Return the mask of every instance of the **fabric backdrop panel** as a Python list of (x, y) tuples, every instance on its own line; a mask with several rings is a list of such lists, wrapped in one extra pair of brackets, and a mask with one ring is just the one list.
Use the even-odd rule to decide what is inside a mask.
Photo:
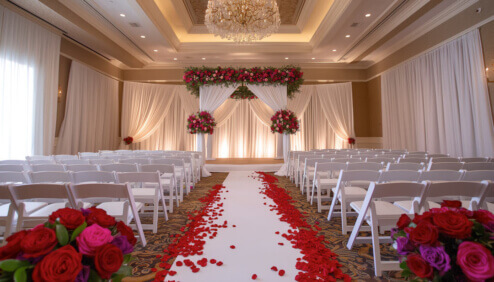
[(404, 148), (411, 150), (428, 151), (434, 153), (447, 153), (453, 156), (473, 157), (478, 156), (494, 156), (494, 129), (488, 93), (479, 31), (476, 29), (425, 54), (385, 72), (382, 76), (383, 134), (384, 148)]
[(10, 10), (0, 7), (0, 136), (0, 159), (24, 159), (25, 155), (46, 154), (52, 154), (54, 145), (56, 120), (58, 80), (60, 49), (60, 36), (51, 32)]
[(316, 90), (315, 85), (302, 85), (300, 88), (300, 92), (295, 94), (293, 98), (292, 99), (288, 99), (287, 106), (289, 110), (293, 111), (298, 118), (299, 118), (303, 115), (307, 108), (312, 98), (315, 94)]
[(124, 82), (122, 113), (122, 137), (132, 136), (133, 142), (138, 143), (143, 141), (150, 137), (161, 124), (167, 114), (172, 101), (179, 90), (180, 86), (172, 85), (165, 85), (130, 82)]
[(286, 109), (287, 105), (287, 89), (286, 85), (263, 85), (247, 84), (247, 86), (259, 99), (270, 107), (275, 111)]
[(228, 99), (231, 94), (235, 91), (239, 84), (234, 84), (230, 86), (206, 85), (200, 87), (200, 111), (207, 111), (212, 113), (215, 110)]
[(118, 132), (118, 81), (93, 70), (74, 60), (71, 66), (69, 78), (65, 116), (61, 129), (59, 139), (56, 150), (57, 154), (76, 154), (79, 152), (96, 152), (100, 150), (108, 149), (112, 150), (117, 148), (119, 143)]

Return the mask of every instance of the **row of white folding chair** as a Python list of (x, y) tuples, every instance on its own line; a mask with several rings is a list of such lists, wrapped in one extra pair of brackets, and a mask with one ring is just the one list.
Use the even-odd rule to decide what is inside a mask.
[[(470, 210), (476, 210), (482, 204), (483, 198), (490, 184), (486, 181), (478, 182), (437, 182), (433, 183), (424, 181), (420, 183), (408, 182), (378, 183), (372, 182), (367, 193), (362, 201), (355, 201), (350, 203), (350, 207), (357, 212), (358, 217), (347, 244), (347, 248), (351, 249), (356, 241), (360, 243), (368, 243), (372, 242), (373, 246), (374, 267), (376, 276), (381, 276), (383, 271), (395, 271), (400, 270), (399, 261), (381, 261), (380, 244), (392, 242), (391, 236), (380, 237), (379, 229), (382, 227), (394, 226), (401, 215), (405, 212), (412, 216), (423, 208), (427, 209), (427, 200), (441, 198), (451, 196), (462, 196), (470, 198)], [(395, 199), (403, 197), (411, 199), (411, 210), (404, 210), (398, 206), (392, 203)], [(371, 233), (371, 237), (357, 237), (360, 230), (364, 230), (362, 225), (365, 220), (370, 227)]]
[[(125, 201), (117, 202), (109, 202), (113, 206), (113, 210), (107, 210), (108, 214), (114, 216), (117, 220), (121, 220), (128, 224), (134, 219), (136, 223), (136, 228), (138, 232), (142, 245), (146, 246), (146, 241), (138, 213), (138, 210), (144, 207), (142, 203), (135, 202), (128, 184), (114, 184), (102, 183), (80, 184), (66, 184), (68, 183), (56, 184), (53, 183), (49, 184), (38, 184), (6, 185), (0, 186), (0, 198), (3, 200), (11, 200), (11, 204), (6, 204), (1, 206), (7, 213), (1, 213), (0, 218), (5, 224), (5, 229), (4, 238), (9, 237), (12, 225), (15, 224), (17, 231), (26, 228), (31, 228), (47, 220), (50, 214), (60, 208), (67, 207), (80, 208), (84, 200), (90, 199), (95, 197), (113, 199), (117, 198)], [(61, 202), (51, 204), (38, 201), (45, 199), (59, 199)], [(117, 204), (119, 205), (119, 213), (113, 213)], [(103, 208), (106, 203), (102, 203), (99, 207)]]
[(488, 162), (471, 162), (467, 163), (459, 162), (430, 162), (428, 165), (427, 170), (465, 170), (469, 171), (478, 170), (494, 170), (494, 163)]

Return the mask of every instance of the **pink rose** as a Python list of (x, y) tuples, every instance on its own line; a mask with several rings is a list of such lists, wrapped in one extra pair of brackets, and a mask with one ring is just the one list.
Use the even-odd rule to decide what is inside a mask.
[(468, 279), (476, 281), (485, 280), (489, 279), (494, 277), (494, 258), (490, 251), (485, 247), (478, 243), (466, 241), (459, 245), (457, 256), (457, 263), (461, 268), (464, 274), (466, 275)]
[(94, 256), (97, 249), (101, 246), (111, 242), (113, 239), (113, 237), (110, 230), (106, 228), (103, 228), (96, 224), (93, 224), (82, 231), (80, 235), (76, 239), (80, 254), (81, 253), (90, 256)]

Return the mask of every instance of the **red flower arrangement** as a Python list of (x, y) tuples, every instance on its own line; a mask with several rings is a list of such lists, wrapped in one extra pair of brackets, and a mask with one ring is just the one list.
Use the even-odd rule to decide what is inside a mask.
[(296, 116), (292, 111), (288, 110), (278, 110), (271, 118), (272, 124), (270, 127), (272, 133), (289, 134), (295, 134), (299, 129), (299, 123)]
[(288, 98), (292, 98), (295, 93), (299, 91), (300, 86), (303, 82), (303, 73), (299, 67), (290, 66), (286, 66), (281, 68), (275, 68), (271, 67), (263, 68), (256, 67), (248, 69), (244, 68), (237, 69), (231, 68), (224, 69), (220, 67), (216, 68), (201, 67), (203, 68), (192, 67), (186, 68), (183, 78), (187, 88), (194, 96), (199, 96), (199, 90), (200, 86), (209, 84), (220, 85), (231, 85), (235, 83), (243, 82), (251, 84), (274, 85), (287, 85), (287, 92)]
[(123, 140), (127, 146), (128, 145), (129, 145), (133, 143), (133, 138), (129, 136), (123, 139)]
[(348, 143), (351, 145), (355, 144), (355, 139), (351, 137), (349, 138), (348, 139)]
[(413, 275), (423, 279), (438, 281), (482, 281), (494, 278), (494, 216), (491, 212), (484, 210), (470, 211), (461, 207), (461, 201), (444, 201), (441, 208), (434, 208), (420, 215), (416, 214), (412, 221), (406, 214), (402, 215), (397, 223), (397, 228), (392, 229), (391, 234), (394, 241), (393, 246), (397, 251), (401, 259), (402, 276), (408, 278)]
[(43, 225), (39, 225), (32, 229), (17, 232), (6, 239), (7, 244), (0, 248), (0, 269), (2, 269), (0, 280), (4, 281), (81, 281), (109, 279), (113, 281), (119, 281), (123, 278), (132, 275), (132, 269), (126, 265), (132, 258), (131, 254), (133, 250), (136, 240), (131, 229), (121, 221), (117, 223), (114, 218), (106, 214), (106, 211), (94, 207), (80, 211), (68, 208), (59, 209), (51, 214), (48, 221)]
[(202, 112), (197, 112), (197, 114), (193, 114), (188, 117), (187, 131), (191, 134), (203, 133), (208, 134), (213, 134), (214, 127), (216, 126), (216, 123), (214, 119), (210, 113), (206, 111), (200, 111)]

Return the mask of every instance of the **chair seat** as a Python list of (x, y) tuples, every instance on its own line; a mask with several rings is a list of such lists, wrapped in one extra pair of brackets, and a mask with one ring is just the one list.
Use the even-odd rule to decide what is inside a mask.
[(371, 182), (369, 181), (352, 181), (350, 182), (351, 186), (361, 187), (365, 187), (365, 188), (369, 187), (369, 186)]
[(67, 202), (58, 202), (60, 203), (55, 203), (49, 204), (31, 213), (30, 213), (26, 216), (27, 218), (32, 217), (47, 217), (57, 210), (60, 209), (65, 208), (67, 204)]
[[(346, 196), (354, 198), (358, 196), (360, 198), (364, 198), (367, 192), (368, 191), (360, 187), (359, 187), (348, 186), (344, 188), (345, 194)], [(333, 194), (336, 194), (336, 189), (337, 189), (336, 187), (331, 189), (333, 192)], [(338, 199), (341, 199), (341, 195), (342, 194), (338, 195)]]
[(321, 181), (319, 182), (321, 185), (325, 185), (336, 186), (338, 182), (338, 179), (326, 179), (324, 178), (319, 180)]
[(154, 198), (154, 197), (156, 194), (156, 189), (154, 188), (133, 188), (132, 191), (133, 196), (136, 198)]
[[(49, 204), (45, 202), (24, 202), (26, 212), (29, 214)], [(6, 207), (7, 209), (8, 211), (8, 207)], [(2, 207), (5, 206), (4, 204)]]
[[(385, 201), (374, 201), (375, 206), (376, 210), (376, 215), (381, 217), (385, 216), (396, 217), (402, 216), (400, 215), (404, 213), (402, 209), (392, 203)], [(350, 203), (350, 207), (352, 207), (356, 212), (360, 212), (361, 208), (362, 210), (363, 201), (356, 201)], [(370, 218), (370, 210), (367, 211), (365, 219), (367, 219), (366, 220)]]
[[(122, 217), (124, 213), (124, 203), (126, 202), (106, 202), (98, 205), (97, 207), (106, 211), (108, 215), (115, 217)], [(126, 224), (130, 223), (133, 218), (132, 210), (131, 209), (130, 205), (129, 203), (128, 212), (128, 216)], [(136, 208), (138, 211), (143, 208), (144, 204), (140, 202), (135, 202), (136, 206)]]
[(487, 210), (491, 212), (492, 213), (494, 213), (494, 203), (487, 202), (486, 204), (487, 206)]

